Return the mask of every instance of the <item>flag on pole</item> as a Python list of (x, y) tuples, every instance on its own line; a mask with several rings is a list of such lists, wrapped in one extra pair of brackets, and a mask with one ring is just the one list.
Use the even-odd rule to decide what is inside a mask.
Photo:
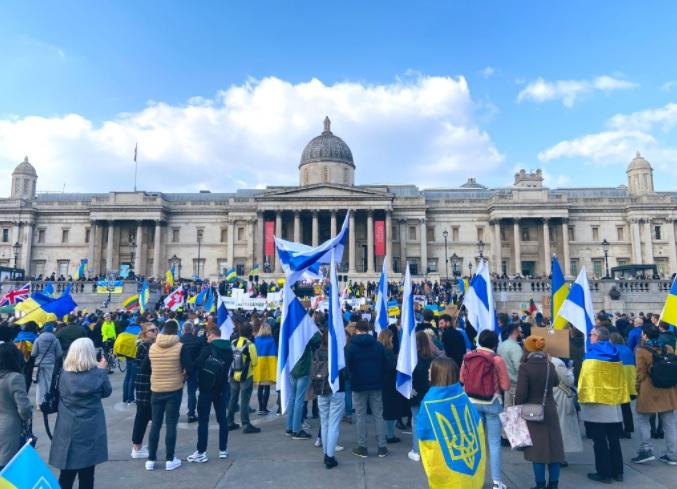
[(30, 291), (31, 287), (29, 282), (24, 285), (20, 288), (15, 289), (9, 291), (0, 298), (0, 306), (15, 305), (24, 301), (30, 297)]
[(164, 299), (164, 303), (165, 307), (175, 312), (183, 303), (183, 299), (184, 295), (183, 290), (180, 286), (173, 291)]
[(134, 154), (134, 161), (136, 164), (137, 160), (138, 146), (138, 143), (135, 143)]
[(552, 270), (551, 289), (552, 293), (551, 302), (551, 316), (554, 329), (562, 329), (566, 327), (567, 323), (566, 319), (559, 315), (559, 311), (567, 296), (569, 291), (569, 287), (565, 280), (559, 263), (556, 257), (552, 257)]
[(339, 371), (345, 367), (345, 353), (346, 339), (339, 299), (339, 288), (336, 270), (336, 263), (332, 257), (330, 265), (330, 294), (328, 321), (328, 364), (329, 382), (334, 393), (339, 390)]
[(225, 278), (226, 282), (231, 283), (236, 282), (237, 280), (237, 272), (236, 268), (231, 268), (227, 270), (225, 274)]
[(582, 267), (581, 271), (573, 284), (572, 284), (567, 297), (559, 310), (559, 315), (570, 323), (586, 336), (586, 352), (589, 347), (589, 335), (594, 326), (594, 313), (591, 295), (585, 267)]
[(378, 292), (375, 306), (376, 314), (374, 326), (377, 334), (388, 327), (388, 286), (387, 255), (386, 255), (383, 262), (382, 270), (378, 286)]
[(415, 333), (415, 321), (412, 288), (409, 265), (407, 262), (404, 280), (404, 286), (401, 313), (401, 322), (402, 334), (396, 369), (396, 388), (405, 398), (410, 399), (412, 390), (412, 375), (418, 361)]
[(79, 280), (85, 278), (87, 273), (88, 263), (88, 259), (84, 258), (86, 259), (81, 259), (79, 267), (74, 277), (74, 280)]
[(493, 296), (493, 290), (486, 260), (481, 260), (465, 294), (463, 303), (466, 307), (468, 319), (479, 335), (484, 330), (488, 330), (495, 331), (500, 337)]
[(221, 332), (221, 337), (225, 339), (230, 339), (233, 333), (235, 328), (234, 323), (225, 304), (224, 297), (219, 294), (218, 296), (217, 319), (217, 324)]
[(141, 291), (139, 295), (139, 310), (142, 314), (146, 311), (150, 293), (149, 290), (149, 285), (147, 281), (144, 281), (142, 287)]
[(260, 267), (258, 263), (254, 264), (250, 272), (251, 275), (255, 276), (260, 274)]
[(130, 311), (139, 308), (139, 294), (135, 294), (131, 296), (122, 301), (121, 307), (125, 309), (125, 310)]
[(169, 288), (173, 287), (175, 282), (174, 277), (175, 277), (174, 272), (174, 266), (172, 263), (171, 268), (167, 270), (165, 279), (166, 283), (166, 284)]
[(30, 321), (36, 322), (40, 327), (47, 322), (54, 321), (63, 317), (77, 307), (71, 296), (67, 295), (56, 298), (50, 297), (40, 293), (33, 293), (31, 297), (17, 305), (15, 310), (25, 314), (14, 323), (17, 324), (24, 324)]
[(672, 284), (672, 285), (661, 313), (660, 320), (677, 327), (677, 276)]
[(205, 312), (213, 312), (216, 307), (216, 299), (214, 291), (211, 287), (208, 287), (204, 296), (204, 302), (203, 306)]
[(0, 488), (5, 489), (22, 489), (26, 488), (41, 489), (59, 489), (60, 485), (48, 466), (41, 458), (37, 451), (27, 442), (7, 464), (0, 473)]

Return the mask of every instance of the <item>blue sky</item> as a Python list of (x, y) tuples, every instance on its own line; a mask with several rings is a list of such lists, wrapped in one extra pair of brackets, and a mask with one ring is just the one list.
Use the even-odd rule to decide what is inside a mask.
[(677, 189), (677, 104), (677, 34), (674, 28), (677, 5), (671, 2), (507, 2), (497, 1), (437, 2), (96, 2), (74, 1), (53, 2), (5, 1), (0, 6), (0, 172), (6, 195), (11, 169), (27, 154), (40, 174), (38, 190), (105, 191), (131, 186), (130, 156), (139, 141), (140, 187), (150, 190), (193, 191), (200, 187), (216, 191), (296, 182), (298, 158), (306, 141), (318, 133), (326, 112), (334, 121), (333, 130), (350, 144), (357, 164), (357, 183), (416, 183), (422, 186), (459, 186), (470, 175), (491, 186), (509, 185), (516, 168), (544, 168), (550, 186), (615, 186), (625, 183), (625, 167), (638, 149), (653, 163), (658, 190)]

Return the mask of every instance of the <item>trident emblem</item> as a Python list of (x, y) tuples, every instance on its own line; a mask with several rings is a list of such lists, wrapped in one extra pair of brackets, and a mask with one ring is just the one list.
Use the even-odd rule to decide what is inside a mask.
[(441, 429), (446, 447), (452, 462), (456, 462), (460, 461), (465, 464), (469, 471), (475, 471), (476, 461), (476, 456), (480, 449), (477, 433), (477, 426), (473, 418), (468, 405), (466, 404), (463, 414), (463, 423), (461, 420), (456, 405), (451, 404), (451, 413), (455, 422), (456, 430), (454, 424), (439, 411), (435, 412), (436, 419)]

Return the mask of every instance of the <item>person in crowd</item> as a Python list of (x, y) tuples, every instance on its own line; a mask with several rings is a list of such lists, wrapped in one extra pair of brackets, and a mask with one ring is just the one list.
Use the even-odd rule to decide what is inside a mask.
[(60, 362), (63, 354), (61, 344), (54, 334), (54, 328), (52, 323), (46, 323), (43, 327), (42, 333), (37, 338), (32, 348), (31, 355), (35, 360), (35, 365), (34, 370), (37, 376), (36, 397), (36, 405), (39, 407), (50, 388), (55, 368)]
[(207, 343), (202, 349), (195, 363), (194, 367), (198, 374), (199, 395), (197, 403), (198, 421), (198, 438), (196, 451), (186, 458), (188, 462), (203, 463), (208, 461), (207, 453), (208, 439), (209, 417), (212, 405), (214, 408), (216, 419), (219, 426), (219, 459), (225, 459), (228, 455), (228, 424), (226, 418), (226, 408), (229, 389), (227, 378), (233, 359), (233, 353), (229, 339), (221, 339), (221, 329), (211, 327), (207, 332)]
[(382, 392), (385, 374), (388, 368), (386, 359), (385, 348), (370, 333), (369, 323), (360, 319), (356, 326), (356, 333), (351, 339), (350, 343), (346, 349), (346, 365), (349, 371), (352, 384), (352, 394), (357, 422), (358, 445), (352, 450), (354, 455), (364, 458), (368, 456), (367, 406), (371, 408), (372, 416), (376, 430), (378, 447), (377, 453), (380, 458), (388, 455), (383, 418), (383, 407)]
[(25, 363), (23, 369), (26, 385), (26, 391), (28, 392), (32, 383), (32, 378), (35, 360), (35, 357), (31, 356), (31, 354), (34, 343), (38, 336), (38, 331), (37, 324), (33, 320), (23, 325), (14, 340), (14, 344), (21, 353)]
[[(556, 371), (547, 354), (543, 352), (545, 345), (545, 338), (538, 336), (529, 336), (524, 343), (525, 351), (524, 360), (519, 367), (517, 387), (515, 394), (515, 405), (528, 404), (535, 404), (544, 405), (544, 416), (542, 422), (534, 422), (526, 421), (533, 445), (525, 448), (524, 453), (525, 460), (532, 462), (536, 485), (534, 489), (558, 489), (560, 466), (565, 460), (563, 444), (557, 409), (553, 395), (553, 388), (559, 384), (559, 379)], [(546, 487), (546, 465), (548, 470), (548, 483)]]
[[(123, 403), (132, 404), (135, 400), (135, 378), (138, 371), (138, 364), (135, 358), (136, 354), (135, 347), (142, 327), (137, 324), (136, 315), (128, 323), (123, 333), (127, 333), (127, 335), (118, 335), (114, 348), (120, 356), (124, 357), (126, 364), (125, 376), (123, 382)], [(125, 349), (118, 350), (119, 346), (116, 342), (120, 342), (124, 338), (129, 338), (129, 342), (132, 349), (128, 356), (124, 354)]]
[(658, 321), (659, 337), (658, 341), (660, 346), (663, 347), (663, 346), (668, 347), (674, 352), (677, 348), (677, 338), (674, 327), (664, 321)]
[(61, 328), (56, 332), (56, 336), (60, 343), (62, 348), (63, 352), (67, 353), (70, 346), (75, 340), (81, 338), (88, 337), (88, 332), (85, 328), (74, 322), (69, 322), (66, 326)]
[(416, 332), (422, 331), (429, 330), (433, 331), (434, 335), (437, 336), (437, 328), (435, 328), (433, 324), (434, 316), (434, 311), (427, 309), (423, 311), (423, 320), (421, 323), (417, 324), (415, 328)]
[(650, 416), (656, 412), (662, 422), (666, 449), (665, 454), (660, 457), (660, 461), (670, 465), (677, 465), (677, 385), (667, 388), (656, 387), (652, 381), (651, 370), (655, 360), (655, 355), (672, 349), (660, 344), (660, 330), (654, 324), (643, 326), (642, 346), (636, 349), (637, 387), (636, 418), (640, 441), (639, 450), (637, 456), (633, 458), (631, 462), (640, 464), (655, 460), (651, 438)]
[(148, 449), (142, 445), (144, 436), (148, 425), (152, 417), (150, 381), (151, 374), (150, 370), (151, 366), (149, 361), (146, 361), (150, 347), (155, 341), (159, 331), (157, 326), (151, 322), (147, 322), (142, 325), (142, 330), (137, 341), (136, 359), (139, 369), (134, 379), (134, 383), (136, 398), (136, 412), (133, 425), (131, 458), (136, 459), (144, 459), (148, 457)]
[(182, 461), (175, 456), (176, 434), (183, 389), (184, 375), (192, 370), (192, 362), (189, 352), (183, 349), (183, 345), (180, 341), (178, 335), (179, 326), (176, 320), (168, 320), (150, 348), (146, 362), (150, 362), (151, 379), (151, 400), (152, 422), (149, 436), (148, 457), (144, 468), (150, 471), (155, 469), (160, 432), (164, 420), (166, 427), (165, 439), (166, 453), (166, 470), (174, 470), (180, 467)]
[(255, 345), (253, 339), (253, 331), (251, 323), (241, 323), (238, 328), (239, 336), (233, 348), (232, 376), (230, 384), (230, 398), (228, 404), (228, 429), (232, 431), (241, 428), (234, 420), (236, 409), (239, 400), (240, 417), (244, 434), (258, 433), (262, 430), (250, 423), (250, 401), (253, 388), (253, 373), (258, 361)]
[(428, 377), (430, 366), (434, 356), (430, 344), (428, 334), (424, 331), (420, 331), (415, 334), (418, 360), (412, 376), (412, 383), (413, 391), (410, 401), (412, 420), (412, 447), (408, 454), (408, 458), (418, 463), (421, 459), (418, 446), (418, 440), (416, 436), (416, 418), (418, 414), (421, 402), (429, 388), (429, 379)]
[(501, 423), (498, 415), (503, 411), (502, 399), (503, 393), (510, 389), (510, 381), (505, 363), (501, 357), (495, 353), (498, 343), (498, 336), (494, 331), (484, 330), (479, 334), (477, 351), (466, 353), (462, 364), (460, 378), (466, 393), (477, 410), (484, 424), (489, 451), (490, 461), (490, 470), (493, 483), (493, 489), (507, 489), (502, 481), (501, 468)]
[(449, 314), (441, 314), (438, 323), (443, 335), (441, 339), (446, 356), (452, 359), (459, 367), (462, 362), (463, 357), (466, 352), (466, 345), (464, 337), (456, 328), (456, 323)]
[[(555, 369), (559, 382), (552, 390), (556, 405), (562, 439), (563, 446), (565, 454), (579, 452), (583, 451), (582, 441), (576, 405), (576, 401), (575, 382), (573, 370), (562, 359), (550, 356), (550, 361)], [(561, 468), (569, 466), (566, 460), (560, 464)]]
[(25, 380), (22, 373), (22, 362), (20, 362), (20, 353), (12, 343), (1, 343), (0, 348), (0, 471), (22, 447), (20, 438), (23, 424), (29, 421), (32, 415), (32, 407), (25, 386)]
[(627, 346), (634, 352), (637, 347), (641, 343), (642, 327), (644, 324), (644, 319), (641, 317), (636, 317), (633, 322), (633, 328), (628, 332), (627, 337)]
[(79, 489), (93, 489), (94, 483), (95, 466), (106, 461), (108, 457), (107, 432), (105, 415), (102, 399), (109, 397), (113, 391), (108, 377), (106, 361), (103, 357), (97, 364), (94, 345), (90, 338), (76, 338), (70, 345), (59, 381), (59, 407), (49, 457), (49, 464), (61, 470), (59, 481), (61, 489), (71, 489), (77, 476)]
[(385, 426), (387, 444), (397, 443), (401, 441), (395, 434), (395, 425), (396, 421), (406, 414), (402, 408), (402, 404), (407, 400), (396, 390), (396, 367), (397, 359), (393, 350), (393, 335), (391, 329), (383, 329), (378, 336), (378, 341), (384, 346), (386, 358), (387, 369), (385, 373), (382, 392), (383, 406), (383, 415)]
[(630, 396), (630, 401), (622, 404), (621, 406), (623, 421), (623, 437), (629, 439), (634, 431), (634, 424), (633, 415), (631, 407), (631, 401), (636, 398), (636, 369), (635, 354), (627, 344), (621, 334), (616, 332), (610, 334), (610, 342), (615, 345), (619, 353), (623, 366), (628, 392)]
[(259, 415), (269, 415), (268, 404), (270, 396), (271, 386), (275, 384), (277, 372), (277, 348), (272, 335), (272, 331), (270, 326), (267, 322), (263, 322), (260, 327), (254, 341), (257, 353), (258, 360), (254, 370), (254, 382), (258, 384), (257, 390), (258, 410)]
[[(183, 345), (183, 349), (185, 349), (193, 362), (197, 359), (203, 347), (204, 342), (195, 335), (194, 325), (188, 321), (184, 323), (182, 331), (183, 333), (180, 340)], [(197, 406), (196, 394), (198, 386), (198, 372), (194, 368), (187, 376), (186, 381), (187, 403), (187, 422), (192, 423), (197, 421), (196, 412), (196, 404)]]
[[(510, 386), (509, 390), (505, 392), (503, 397), (504, 407), (514, 406), (514, 401), (518, 377), (518, 370), (522, 361), (523, 351), (519, 341), (521, 337), (521, 329), (519, 323), (511, 322), (506, 325), (505, 329), (506, 339), (499, 344), (497, 351), (498, 355), (504, 360), (510, 381)], [(501, 441), (503, 446), (510, 446), (504, 436)]]
[(111, 317), (110, 313), (104, 314), (103, 322), (101, 328), (101, 336), (103, 348), (107, 352), (112, 350), (114, 342), (117, 336), (115, 324)]
[(103, 348), (103, 341), (102, 330), (104, 319), (101, 317), (92, 316), (90, 319), (87, 327), (89, 328), (89, 337), (93, 342), (98, 354)]
[(287, 418), (286, 430), (285, 434), (295, 440), (303, 440), (310, 439), (312, 436), (304, 430), (302, 426), (305, 401), (307, 392), (310, 385), (310, 370), (313, 351), (318, 348), (321, 342), (321, 335), (318, 331), (311, 339), (308, 343), (301, 357), (291, 371), (291, 381), (289, 399), (286, 410)]

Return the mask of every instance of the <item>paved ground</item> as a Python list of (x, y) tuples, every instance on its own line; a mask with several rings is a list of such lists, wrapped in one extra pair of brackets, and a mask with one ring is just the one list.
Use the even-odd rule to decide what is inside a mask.
[[(406, 454), (409, 449), (410, 435), (401, 435), (403, 443), (388, 446), (392, 453), (382, 460), (374, 456), (360, 460), (349, 452), (355, 441), (355, 425), (342, 424), (340, 443), (347, 449), (337, 455), (340, 466), (328, 472), (323, 465), (321, 449), (314, 447), (312, 441), (292, 441), (284, 435), (284, 419), (273, 415), (264, 417), (252, 416), (254, 423), (262, 428), (262, 434), (243, 435), (239, 430), (230, 434), (229, 443), (230, 457), (226, 460), (217, 459), (216, 424), (210, 427), (210, 447), (208, 452), (212, 457), (207, 464), (185, 464), (177, 470), (167, 473), (159, 463), (160, 470), (145, 472), (143, 460), (130, 460), (130, 440), (135, 407), (120, 403), (122, 375), (116, 372), (111, 378), (114, 390), (112, 397), (105, 401), (107, 416), (110, 461), (96, 468), (96, 488), (189, 489), (245, 487), (249, 489), (269, 488), (284, 489), (326, 488), (347, 489), (398, 488), (407, 489), (427, 487), (425, 476), (421, 465), (410, 461)], [(677, 489), (677, 468), (655, 462), (640, 466), (627, 464), (625, 468), (625, 483), (615, 483), (613, 487), (639, 489)], [(564, 489), (606, 487), (589, 481), (585, 474), (593, 470), (592, 445), (586, 440), (584, 453), (569, 456), (570, 467), (562, 470), (560, 487)], [(521, 453), (504, 449), (503, 456), (504, 481), (510, 489), (529, 489), (533, 484), (531, 465), (524, 461)], [(179, 429), (176, 454), (183, 459), (195, 450), (196, 425), (185, 423), (184, 406)], [(33, 425), (39, 438), (38, 449), (46, 460), (50, 442), (43, 430), (41, 414)], [(624, 457), (627, 462), (634, 455), (636, 440), (623, 440)], [(160, 460), (164, 456), (163, 439), (162, 434), (159, 453)], [(313, 427), (313, 433), (317, 433), (318, 420), (310, 420)], [(375, 442), (370, 448), (375, 451)]]

